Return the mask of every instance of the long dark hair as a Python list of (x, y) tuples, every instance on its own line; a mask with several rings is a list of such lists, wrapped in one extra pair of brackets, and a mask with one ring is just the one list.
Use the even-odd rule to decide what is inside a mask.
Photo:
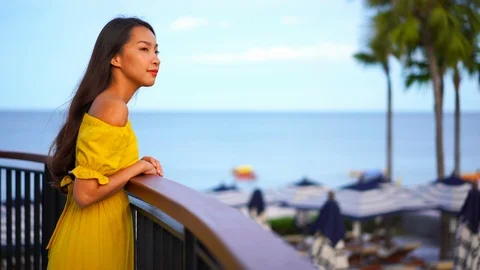
[(48, 167), (52, 178), (51, 185), (56, 188), (60, 188), (60, 183), (62, 178), (67, 175), (69, 171), (74, 169), (75, 165), (75, 155), (76, 143), (80, 126), (84, 115), (89, 109), (96, 97), (110, 86), (112, 80), (111, 65), (110, 61), (121, 50), (125, 43), (129, 41), (132, 28), (139, 26), (147, 27), (155, 36), (155, 33), (151, 25), (141, 19), (118, 17), (107, 23), (101, 31), (96, 41), (88, 66), (75, 94), (71, 101), (66, 120), (52, 144), (49, 151)]

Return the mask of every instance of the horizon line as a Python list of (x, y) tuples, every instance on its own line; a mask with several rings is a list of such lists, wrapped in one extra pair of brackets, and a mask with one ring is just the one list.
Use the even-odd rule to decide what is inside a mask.
[[(224, 109), (130, 109), (130, 113), (206, 113), (271, 113), (275, 114), (290, 113), (323, 113), (327, 114), (331, 113), (340, 114), (362, 113), (367, 114), (382, 114), (386, 113), (386, 110), (299, 110), (277, 109), (279, 110), (259, 109), (236, 109), (232, 110)], [(67, 110), (51, 109), (42, 108), (34, 109), (27, 109), (23, 108), (9, 109), (0, 108), (0, 113), (10, 112), (27, 113), (63, 113)], [(393, 113), (408, 114), (432, 114), (435, 112), (428, 110), (394, 110)], [(465, 110), (460, 112), (463, 114), (475, 114), (480, 113), (480, 110)], [(444, 110), (443, 114), (453, 114), (454, 110)]]

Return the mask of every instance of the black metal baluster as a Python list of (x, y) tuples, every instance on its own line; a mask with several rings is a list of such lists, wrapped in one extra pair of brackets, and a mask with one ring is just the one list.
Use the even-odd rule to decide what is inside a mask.
[(22, 207), (21, 180), (23, 172), (19, 170), (16, 170), (15, 175), (15, 266), (17, 269), (22, 268), (22, 253), (21, 255), (22, 241), (21, 237), (22, 229), (21, 225), (22, 223)]
[(153, 263), (153, 264), (156, 268), (161, 266), (164, 259), (162, 255), (161, 257), (162, 251), (162, 246), (163, 236), (165, 232), (163, 228), (160, 226), (156, 224), (155, 226), (154, 233), (153, 253), (154, 254)]
[(153, 243), (154, 237), (153, 233), (154, 229), (154, 225), (153, 221), (147, 218), (145, 218), (144, 227), (143, 226), (145, 240), (144, 243), (144, 260), (146, 261), (145, 265), (145, 269), (148, 270), (153, 270), (154, 268), (154, 252), (153, 254), (154, 246), (154, 241)]
[(173, 268), (176, 269), (183, 269), (183, 247), (182, 240), (177, 238), (172, 235), (173, 244), (172, 245), (173, 258), (174, 258), (173, 264)]
[(31, 217), (32, 219), (31, 212), (31, 184), (33, 172), (27, 172), (25, 176), (24, 188), (25, 188), (24, 195), (25, 193), (24, 203), (25, 201), (24, 211), (25, 217), (24, 222), (25, 222), (24, 226), (25, 230), (24, 229), (25, 241), (24, 247), (25, 259), (25, 265), (26, 269), (31, 269), (31, 257), (33, 249), (31, 243)]
[(184, 233), (184, 251), (185, 269), (190, 270), (196, 270), (197, 268), (197, 258), (196, 249), (197, 241), (195, 235), (185, 228)]
[(11, 169), (7, 169), (6, 176), (6, 215), (7, 215), (6, 219), (6, 223), (7, 251), (7, 269), (11, 269), (13, 268), (12, 257), (13, 253), (12, 232), (12, 180), (13, 182), (12, 175), (12, 171)]

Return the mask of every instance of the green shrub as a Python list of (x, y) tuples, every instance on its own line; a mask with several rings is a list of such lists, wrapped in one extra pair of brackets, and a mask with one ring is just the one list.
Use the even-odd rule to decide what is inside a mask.
[(268, 222), (270, 226), (273, 231), (280, 235), (284, 235), (295, 234), (299, 233), (299, 230), (295, 224), (295, 221), (293, 217), (280, 217), (282, 218), (278, 218), (270, 220)]
[[(280, 235), (286, 235), (302, 233), (302, 229), (297, 227), (295, 223), (294, 217), (282, 217), (280, 218), (272, 219), (268, 221), (273, 231)], [(372, 233), (378, 226), (373, 219), (371, 220), (365, 221), (361, 223), (362, 232), (367, 233)], [(396, 215), (391, 217), (392, 219), (392, 223), (394, 230), (397, 235), (402, 233), (399, 229), (399, 225), (401, 221), (401, 215)], [(353, 227), (353, 222), (345, 219), (344, 222), (346, 231), (351, 231)], [(312, 223), (318, 215), (313, 215), (311, 221)]]

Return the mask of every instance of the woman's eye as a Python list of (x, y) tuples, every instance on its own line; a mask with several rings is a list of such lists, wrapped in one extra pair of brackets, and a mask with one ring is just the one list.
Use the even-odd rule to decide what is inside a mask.
[(148, 48), (141, 48), (142, 51), (148, 52)]
[(157, 54), (158, 56), (159, 52), (158, 49), (157, 51), (156, 49), (155, 54)]

